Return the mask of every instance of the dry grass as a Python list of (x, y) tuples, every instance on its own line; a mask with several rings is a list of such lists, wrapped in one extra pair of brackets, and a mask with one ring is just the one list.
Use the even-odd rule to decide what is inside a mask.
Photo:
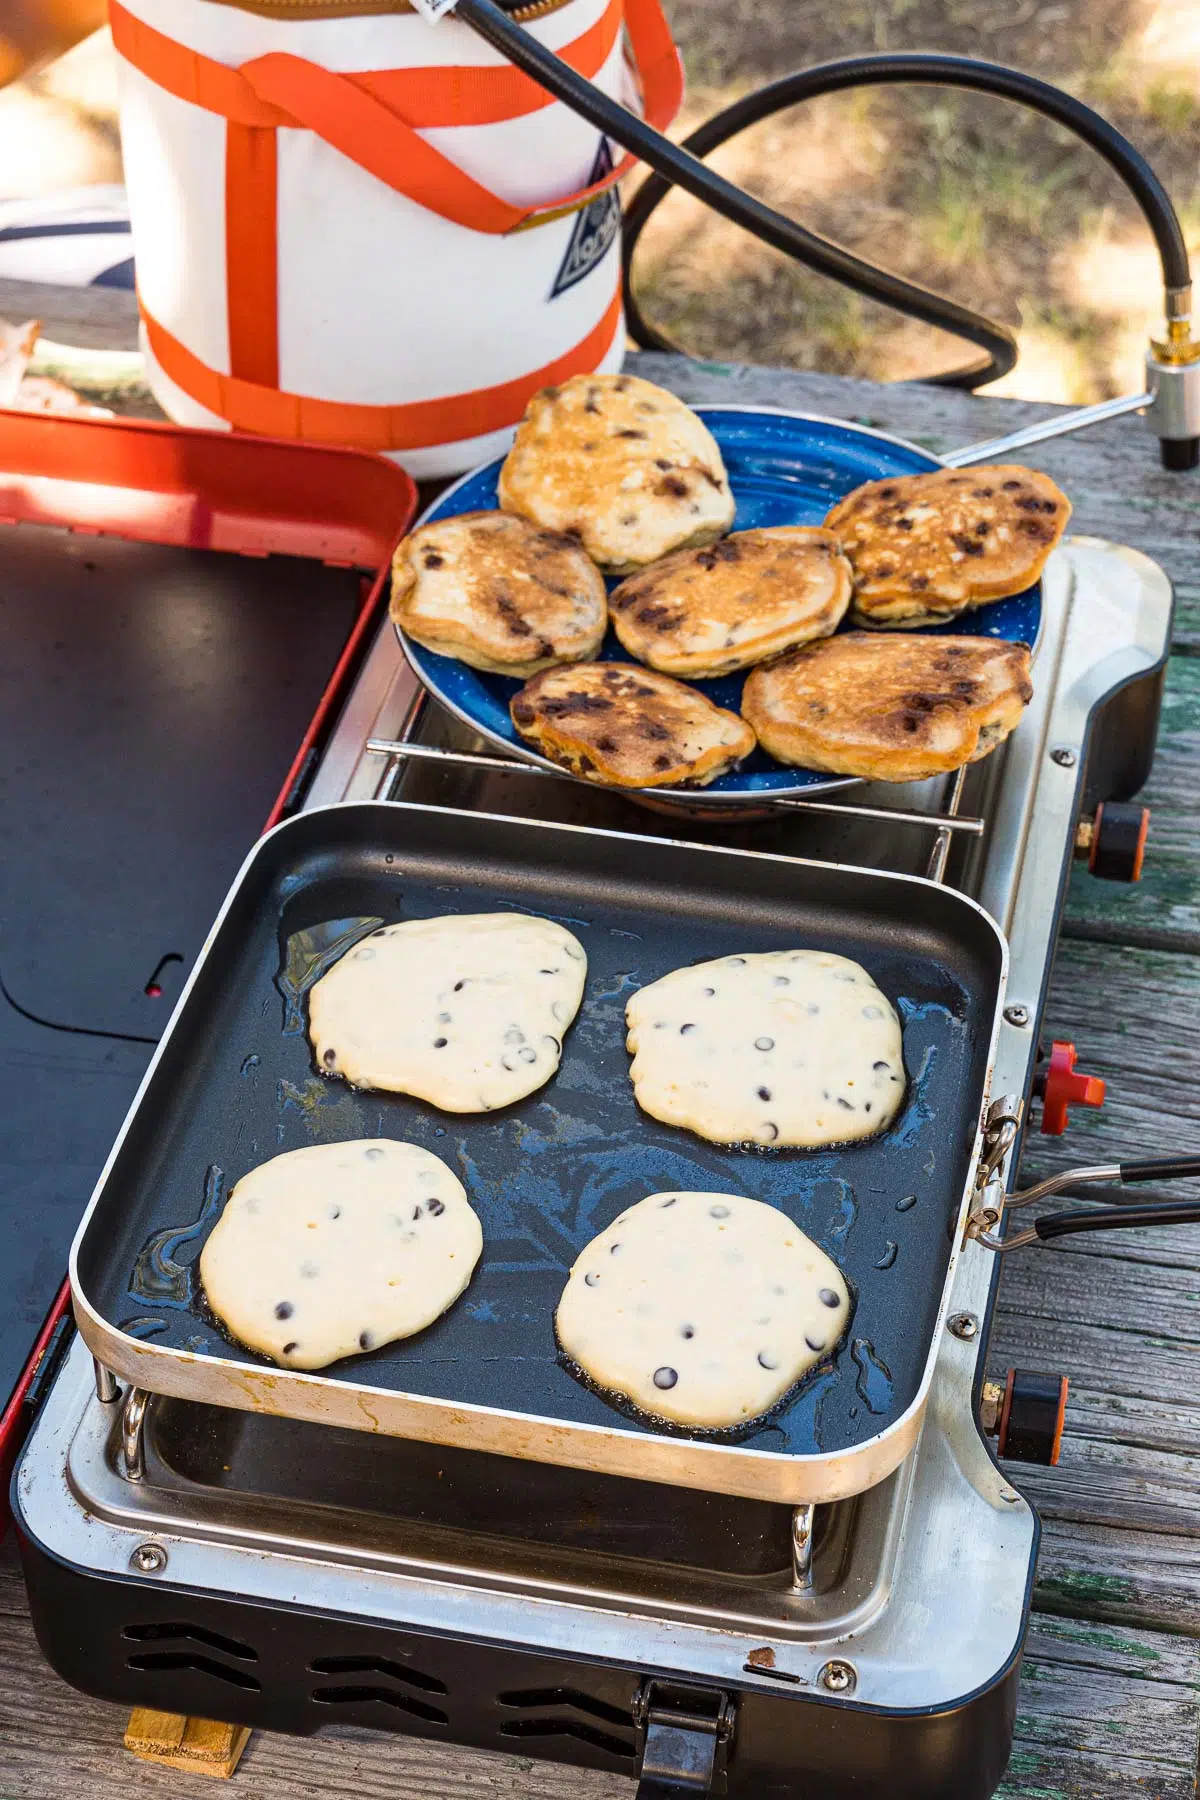
[[(1055, 128), (1000, 101), (923, 88), (865, 91), (823, 100), (764, 123), (717, 155), (715, 164), (799, 219), (865, 255), (1009, 321), (1022, 341), (1022, 364), (995, 391), (1066, 400), (1087, 400), (1126, 390), (1139, 378), (1141, 349), (1161, 304), (1156, 259), (1137, 210), (1102, 161)], [(1100, 108), (1149, 156), (1174, 196), (1194, 247), (1200, 247), (1200, 0), (1016, 0), (1003, 12), (984, 0), (888, 0), (881, 7), (852, 0), (839, 10), (805, 0), (666, 0), (692, 81), (684, 131), (745, 90), (796, 67), (865, 49), (936, 48), (980, 55), (1038, 73)], [(793, 267), (679, 195), (662, 207), (639, 253), (638, 285), (648, 311), (687, 347), (707, 357), (744, 358), (891, 378), (913, 377), (964, 359), (961, 347)]]
[[(1001, 392), (1079, 401), (1122, 391), (1139, 379), (1142, 346), (1160, 304), (1156, 258), (1136, 209), (1100, 159), (1045, 123), (1000, 102), (924, 88), (864, 91), (825, 100), (765, 123), (718, 155), (717, 165), (805, 222), (879, 261), (1006, 319), (1019, 330), (1023, 360)], [(1194, 247), (1200, 249), (1200, 0), (844, 0), (839, 9), (822, 0), (664, 0), (687, 63), (691, 88), (680, 134), (740, 93), (794, 68), (865, 49), (935, 48), (986, 56), (1052, 79), (1104, 111), (1149, 156), (1173, 194)], [(648, 310), (687, 347), (706, 357), (754, 360), (895, 378), (919, 376), (964, 358), (961, 346), (787, 264), (683, 197), (673, 196), (643, 239), (637, 275)], [(0, 93), (0, 197), (119, 178), (111, 48), (99, 33), (51, 68)]]

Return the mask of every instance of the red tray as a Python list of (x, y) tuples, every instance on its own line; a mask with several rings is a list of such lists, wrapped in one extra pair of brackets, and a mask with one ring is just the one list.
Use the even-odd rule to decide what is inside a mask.
[[(4, 1050), (9, 1064), (36, 1068), (70, 1045), (73, 1057), (125, 1060), (109, 1104), (116, 1107), (111, 1136), (184, 975), (187, 956), (173, 955), (161, 982), (136, 964), (140, 944), (167, 941), (193, 953), (252, 837), (294, 806), (382, 613), (391, 552), (413, 519), (417, 490), (400, 467), (374, 455), (145, 422), (77, 420), (0, 410), (0, 590), (11, 689), (0, 698), (11, 736), (0, 775), (0, 822), (11, 876), (0, 953), (1, 1017), (26, 1036)], [(0, 1530), (12, 1463), (31, 1410), (26, 1401), (40, 1363), (64, 1339), (67, 1294), (53, 1273), (65, 1265), (64, 1229), (88, 1194), (56, 1191), (57, 1212), (18, 1184), (0, 1203), (0, 1230), (18, 1253), (0, 1257)], [(149, 917), (108, 933), (109, 954), (82, 956), (76, 974), (62, 946), (78, 942), (84, 898), (90, 923), (103, 930), (104, 882), (132, 863), (142, 873)], [(21, 1103), (6, 1080), (10, 1164), (23, 1168)], [(89, 864), (89, 846), (103, 845), (110, 817), (135, 840)], [(74, 1154), (74, 1181), (98, 1175), (106, 1144)], [(148, 782), (144, 826), (137, 826), (124, 768)], [(215, 719), (211, 757), (195, 753)], [(129, 758), (143, 725), (145, 755)], [(54, 1129), (55, 1087), (45, 1089)], [(121, 893), (107, 900), (121, 918)]]

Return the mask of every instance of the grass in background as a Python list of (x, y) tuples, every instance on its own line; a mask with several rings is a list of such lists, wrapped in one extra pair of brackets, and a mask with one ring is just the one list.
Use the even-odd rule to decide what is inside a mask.
[[(763, 123), (713, 157), (714, 164), (810, 226), (887, 266), (1005, 319), (1017, 332), (1023, 353), (1017, 370), (992, 391), (1084, 402), (1127, 390), (1139, 380), (1145, 339), (1162, 307), (1157, 258), (1137, 210), (1101, 159), (1050, 124), (998, 100), (930, 88), (864, 90), (819, 101)], [(976, 55), (1031, 70), (1098, 107), (1148, 156), (1171, 192), (1194, 250), (1200, 249), (1200, 0), (1069, 0), (1042, 6), (1023, 0), (1001, 11), (989, 0), (850, 0), (838, 10), (804, 0), (666, 0), (692, 84), (683, 132), (743, 92), (796, 67), (865, 49), (935, 48)], [(677, 194), (664, 204), (639, 248), (638, 288), (647, 311), (682, 344), (699, 354), (890, 378), (914, 378), (967, 358), (965, 347), (807, 274)]]

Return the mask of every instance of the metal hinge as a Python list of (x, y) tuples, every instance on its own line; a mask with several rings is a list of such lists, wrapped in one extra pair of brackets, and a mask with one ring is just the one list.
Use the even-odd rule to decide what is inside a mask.
[(733, 1737), (736, 1712), (735, 1702), (720, 1690), (684, 1686), (658, 1680), (648, 1680), (634, 1697), (632, 1709), (642, 1751), (641, 1776), (635, 1800), (679, 1800), (688, 1795), (717, 1795), (725, 1792), (725, 1759)]
[(985, 1117), (982, 1148), (976, 1174), (972, 1209), (966, 1222), (964, 1237), (971, 1240), (996, 1227), (1002, 1215), (1004, 1200), (1004, 1184), (1000, 1176), (1000, 1168), (1016, 1142), (1025, 1105), (1020, 1097), (1008, 1095), (989, 1104)]

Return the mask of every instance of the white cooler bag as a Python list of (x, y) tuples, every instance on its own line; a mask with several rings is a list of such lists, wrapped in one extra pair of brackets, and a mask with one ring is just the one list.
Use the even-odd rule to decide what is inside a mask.
[[(420, 477), (450, 474), (501, 452), (533, 391), (572, 374), (619, 367), (623, 351), (617, 182), (631, 159), (616, 165), (599, 133), (517, 70), (451, 14), (433, 27), (401, 1), (313, 0), (300, 17), (280, 0), (111, 0), (111, 23), (119, 57), (121, 126), (146, 356), (154, 395), (176, 421), (365, 448), (391, 455)], [(545, 0), (527, 27), (581, 74), (665, 127), (682, 99), (681, 67), (657, 0)]]

